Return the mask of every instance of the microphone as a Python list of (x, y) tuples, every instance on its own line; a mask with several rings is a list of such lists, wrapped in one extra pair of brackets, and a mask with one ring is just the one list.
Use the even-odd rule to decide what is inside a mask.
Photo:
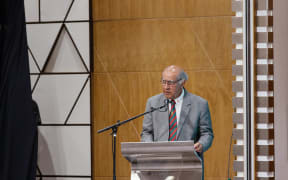
[[(170, 100), (169, 99), (165, 99), (164, 101), (164, 105), (162, 107), (163, 109), (164, 107), (163, 112), (166, 112), (168, 110), (168, 106), (170, 102)], [(162, 112), (162, 111), (161, 110), (161, 112)]]
[(164, 105), (167, 105), (171, 102), (170, 101), (169, 99), (165, 99), (164, 101)]
[(154, 108), (156, 107), (151, 107), (152, 112), (156, 110), (160, 111), (161, 112), (166, 112), (168, 109), (168, 105), (170, 102), (170, 100), (169, 99), (165, 99), (162, 106), (161, 106)]

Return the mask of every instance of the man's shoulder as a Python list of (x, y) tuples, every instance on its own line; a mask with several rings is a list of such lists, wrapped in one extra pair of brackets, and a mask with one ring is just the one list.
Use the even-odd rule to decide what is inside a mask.
[(163, 98), (164, 94), (162, 93), (158, 93), (160, 94), (157, 94), (148, 98), (148, 101), (158, 101)]
[(191, 100), (191, 101), (195, 101), (201, 103), (207, 103), (207, 100), (202, 97), (195, 94), (191, 93), (187, 91), (186, 92), (185, 96)]

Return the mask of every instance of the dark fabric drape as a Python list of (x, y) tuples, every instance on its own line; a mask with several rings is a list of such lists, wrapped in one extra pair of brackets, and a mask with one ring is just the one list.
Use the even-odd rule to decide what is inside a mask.
[(0, 3), (0, 82), (0, 180), (35, 180), (37, 149), (37, 122), (33, 116), (31, 90), (29, 72), (27, 44), (24, 10), (24, 0), (1, 0)]

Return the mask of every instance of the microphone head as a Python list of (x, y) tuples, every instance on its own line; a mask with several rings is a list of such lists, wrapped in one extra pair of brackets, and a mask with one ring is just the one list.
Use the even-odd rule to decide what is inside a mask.
[(160, 106), (158, 110), (162, 112), (164, 112), (168, 110), (169, 99), (164, 99), (163, 105), (161, 107)]
[(164, 102), (165, 105), (167, 105), (171, 102), (170, 101), (169, 99), (165, 99)]

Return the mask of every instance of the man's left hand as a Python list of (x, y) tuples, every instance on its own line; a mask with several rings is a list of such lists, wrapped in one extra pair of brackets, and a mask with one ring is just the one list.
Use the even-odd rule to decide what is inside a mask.
[(201, 153), (203, 149), (203, 145), (200, 143), (198, 142), (194, 144), (194, 147), (195, 151)]

